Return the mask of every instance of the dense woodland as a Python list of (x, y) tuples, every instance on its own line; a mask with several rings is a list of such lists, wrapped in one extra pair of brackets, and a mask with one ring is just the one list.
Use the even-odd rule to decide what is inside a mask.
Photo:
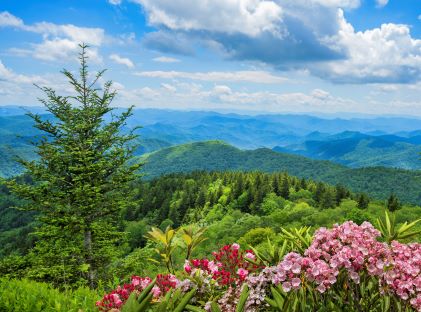
[[(421, 207), (403, 204), (393, 195), (387, 200), (373, 200), (364, 193), (354, 193), (341, 185), (332, 186), (328, 184), (291, 176), (285, 173), (237, 172), (202, 172), (171, 174), (150, 180), (134, 182), (132, 186), (135, 191), (133, 200), (136, 204), (122, 211), (122, 220), (119, 226), (128, 234), (128, 247), (126, 253), (129, 260), (131, 251), (141, 252), (138, 248), (146, 247), (145, 235), (152, 226), (157, 226), (164, 230), (167, 226), (177, 227), (193, 224), (208, 227), (208, 234), (214, 237), (201, 252), (206, 253), (224, 243), (239, 240), (248, 233), (258, 233), (260, 228), (262, 232), (273, 235), (283, 227), (311, 226), (315, 228), (349, 220), (353, 220), (358, 223), (368, 220), (372, 222), (383, 213), (383, 209), (387, 207), (392, 211), (397, 210), (397, 222), (411, 221), (421, 217)], [(36, 236), (30, 234), (36, 224), (34, 213), (20, 212), (11, 208), (20, 202), (3, 187), (1, 195), (0, 210), (2, 220), (6, 220), (1, 225), (1, 243), (0, 255), (4, 257), (11, 254), (23, 255), (34, 243)]]

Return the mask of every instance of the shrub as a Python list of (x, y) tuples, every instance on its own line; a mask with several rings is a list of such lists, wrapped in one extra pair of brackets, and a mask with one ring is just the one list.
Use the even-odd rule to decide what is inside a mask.
[(99, 297), (98, 293), (87, 288), (79, 288), (75, 290), (60, 291), (53, 288), (50, 284), (36, 282), (24, 279), (23, 280), (2, 278), (0, 281), (0, 311), (17, 312), (74, 312), (80, 312), (97, 311), (95, 304)]

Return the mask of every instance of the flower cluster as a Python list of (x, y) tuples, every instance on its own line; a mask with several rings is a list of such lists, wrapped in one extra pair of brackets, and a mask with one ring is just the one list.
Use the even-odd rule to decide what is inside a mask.
[(305, 252), (304, 257), (294, 253), (287, 254), (283, 261), (277, 266), (277, 270), (275, 284), (282, 282), (282, 286), (285, 292), (300, 288), (300, 278), (305, 277), (308, 281), (316, 283), (318, 292), (323, 293), (336, 283), (337, 277), (341, 271), (346, 272), (349, 278), (358, 284), (360, 281), (360, 273), (364, 271), (370, 275), (379, 277), (383, 274), (385, 266), (390, 265), (392, 261), (390, 250), (387, 244), (378, 242), (377, 238), (380, 234), (370, 223), (366, 222), (359, 226), (352, 222), (346, 222), (341, 225), (336, 225), (330, 230), (321, 227), (315, 234), (313, 242)]
[(376, 240), (380, 234), (370, 223), (366, 222), (359, 226), (352, 222), (346, 222), (341, 225), (336, 225), (330, 230), (323, 228), (316, 231), (313, 242), (305, 252), (303, 256), (293, 252), (287, 254), (277, 266), (266, 268), (257, 276), (250, 276), (247, 281), (251, 291), (246, 305), (252, 307), (262, 302), (270, 284), (282, 285), (282, 289), (286, 292), (299, 289), (303, 281), (314, 283), (319, 293), (324, 293), (336, 283), (339, 274), (344, 274), (356, 284), (360, 283), (360, 277), (364, 274), (378, 278), (385, 289), (395, 294), (403, 300), (409, 300), (411, 304), (417, 311), (421, 311), (421, 244), (401, 244), (397, 242), (392, 242), (391, 246)]
[[(113, 309), (117, 312), (121, 308), (130, 296), (132, 292), (139, 294), (144, 289), (152, 282), (152, 278), (146, 277), (132, 276), (131, 283), (125, 284), (121, 287), (120, 285), (114, 290), (110, 293), (103, 296), (102, 300), (96, 302), (96, 306), (98, 307), (100, 311), (108, 311)], [(175, 288), (182, 284), (174, 275), (170, 274), (163, 275), (159, 274), (156, 278), (156, 283), (152, 289), (152, 291), (154, 298), (159, 298), (163, 294), (167, 293), (171, 288)]]
[[(390, 245), (378, 241), (380, 234), (370, 223), (365, 222), (360, 226), (352, 222), (346, 222), (329, 229), (321, 228), (315, 232), (314, 239), (303, 255), (293, 252), (286, 254), (282, 261), (275, 266), (265, 267), (257, 265), (256, 255), (250, 250), (242, 251), (237, 243), (227, 245), (212, 254), (212, 259), (195, 259), (185, 262), (184, 271), (190, 276), (182, 282), (170, 274), (156, 276), (156, 285), (151, 289), (154, 296), (159, 302), (170, 289), (179, 288), (185, 292), (193, 287), (197, 288), (195, 302), (208, 302), (204, 307), (206, 311), (210, 310), (210, 300), (217, 302), (223, 312), (235, 311), (243, 287), (247, 282), (249, 293), (244, 311), (253, 312), (264, 310), (268, 305), (265, 301), (265, 297), (270, 294), (271, 285), (280, 286), (286, 294), (305, 287), (305, 291), (315, 289), (315, 294), (340, 291), (351, 291), (350, 283), (358, 284), (375, 279), (379, 281), (379, 292), (385, 292), (411, 304), (415, 310), (421, 312), (421, 244), (404, 244), (394, 241)], [(100, 311), (118, 311), (132, 292), (140, 293), (152, 280), (148, 277), (133, 276), (130, 284), (125, 285), (104, 296), (102, 300), (97, 302)], [(338, 283), (338, 279), (345, 282)]]
[(393, 264), (383, 275), (381, 282), (399, 297), (404, 300), (410, 300), (411, 305), (418, 311), (421, 311), (421, 244), (402, 244), (395, 241), (391, 243), (391, 249), (393, 260)]
[(251, 250), (240, 251), (240, 245), (235, 243), (234, 244), (226, 245), (216, 252), (213, 252), (213, 260), (203, 259), (194, 259), (185, 263), (184, 268), (188, 274), (195, 273), (198, 269), (203, 271), (212, 276), (213, 279), (217, 281), (219, 285), (224, 285), (239, 284), (243, 283), (249, 274), (256, 271), (259, 267), (246, 260), (255, 260), (256, 257)]
[(119, 286), (114, 290), (110, 293), (103, 296), (102, 300), (96, 302), (96, 306), (98, 307), (100, 311), (108, 311), (112, 309), (119, 309), (129, 297), (132, 292), (136, 291), (140, 293), (144, 289), (153, 281), (148, 277), (143, 278), (138, 276), (132, 276), (131, 283), (125, 284), (124, 283), (123, 287)]

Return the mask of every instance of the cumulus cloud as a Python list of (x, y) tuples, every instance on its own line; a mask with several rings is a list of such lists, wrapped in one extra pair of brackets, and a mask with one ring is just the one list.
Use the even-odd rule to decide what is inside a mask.
[(189, 37), (185, 34), (179, 33), (171, 33), (165, 30), (161, 30), (159, 31), (151, 32), (144, 35), (142, 41), (145, 46), (150, 49), (155, 50), (166, 53), (171, 53), (183, 55), (194, 55), (195, 52)]
[[(156, 32), (149, 33), (144, 41), (146, 47), (159, 51), (183, 54), (193, 54), (198, 45), (207, 48), (211, 47), (222, 52), (222, 55), (230, 59), (262, 62), (270, 65), (279, 70), (304, 69), (319, 77), (339, 83), (407, 83), (421, 80), (421, 55), (420, 40), (411, 37), (409, 25), (385, 24), (380, 27), (357, 32), (345, 18), (342, 9), (353, 9), (360, 6), (360, 0), (235, 0), (231, 1), (219, 0), (212, 1), (211, 5), (197, 1), (177, 0), (173, 1), (157, 0), (136, 0), (145, 10), (150, 24), (159, 28)], [(377, 0), (378, 4), (384, 6), (389, 1)]]
[(288, 92), (284, 93), (280, 92), (237, 90), (233, 87), (225, 84), (217, 84), (208, 88), (196, 83), (174, 82), (174, 84), (168, 85), (162, 85), (156, 88), (148, 88), (125, 90), (119, 94), (120, 103), (131, 103), (135, 102), (144, 107), (154, 107), (186, 109), (223, 109), (244, 110), (276, 112), (303, 112), (316, 111), (330, 113), (333, 111), (347, 111), (351, 105), (356, 106), (356, 103), (350, 100), (335, 96), (326, 91), (319, 89), (312, 90), (307, 93), (301, 92)]
[(166, 63), (171, 63), (180, 62), (180, 60), (175, 58), (162, 56), (160, 57), (153, 58), (153, 61), (157, 62)]
[[(27, 54), (31, 54), (36, 58), (49, 61), (60, 60), (74, 58), (78, 51), (78, 44), (82, 42), (91, 46), (90, 52), (90, 57), (93, 61), (100, 62), (101, 58), (98, 52), (98, 47), (103, 44), (105, 35), (103, 29), (99, 28), (78, 27), (70, 24), (60, 25), (52, 23), (42, 22), (31, 25), (27, 25), (19, 18), (7, 12), (2, 12), (0, 15), (0, 27), (13, 27), (24, 31), (36, 33), (42, 35), (43, 42), (33, 45), (32, 49), (26, 49)], [(20, 48), (22, 54), (24, 54), (25, 50)]]
[[(311, 2), (320, 4), (324, 6), (331, 7), (344, 8), (348, 8), (352, 9), (357, 8), (359, 7), (361, 3), (360, 0), (314, 0), (312, 1), (308, 1), (310, 5), (311, 3)], [(377, 1), (381, 1), (383, 0), (379, 0)]]
[[(335, 20), (337, 6), (341, 0), (307, 0), (285, 1), (241, 0), (228, 1), (222, 0), (213, 1), (211, 6), (205, 2), (181, 0), (171, 2), (162, 0), (156, 1), (138, 0), (143, 6), (148, 15), (148, 20), (150, 24), (161, 29), (146, 36), (144, 43), (147, 48), (173, 53), (186, 54), (193, 54), (194, 49), (192, 41), (198, 42), (202, 45), (217, 47), (223, 54), (232, 59), (261, 61), (279, 66), (293, 66), (297, 63), (335, 59), (343, 57), (345, 52), (332, 49), (320, 41), (320, 37), (337, 34), (338, 26), (330, 21)], [(341, 1), (347, 6), (355, 5), (356, 1)]]
[(47, 82), (45, 79), (39, 76), (29, 76), (25, 75), (17, 74), (13, 71), (9, 69), (3, 64), (1, 60), (0, 61), (0, 81), (6, 82), (10, 82), (20, 84), (46, 84)]
[(109, 3), (113, 5), (120, 5), (122, 2), (122, 0), (108, 0)]
[(165, 89), (172, 92), (176, 92), (177, 90), (178, 89), (174, 86), (170, 84), (165, 83), (161, 83), (161, 86)]
[(381, 7), (379, 8), (386, 6), (388, 4), (389, 0), (376, 0), (377, 7)]
[(109, 57), (110, 59), (119, 64), (127, 66), (128, 68), (132, 68), (134, 67), (134, 63), (128, 58), (122, 57), (117, 54), (111, 54)]
[(240, 0), (224, 1), (226, 0), (202, 1), (197, 1), (181, 0), (177, 1), (157, 0), (134, 0), (144, 7), (148, 14), (148, 20), (151, 25), (161, 25), (174, 30), (184, 30), (188, 31), (205, 29), (211, 31), (233, 33), (242, 33), (251, 36), (256, 36), (266, 31), (278, 33), (279, 22), (282, 18), (282, 10), (280, 6), (273, 1)]
[(341, 28), (337, 35), (330, 38), (332, 45), (342, 46), (347, 48), (348, 57), (344, 60), (327, 63), (315, 68), (314, 72), (321, 76), (337, 82), (357, 83), (361, 82), (376, 83), (412, 83), (421, 79), (421, 40), (412, 38), (410, 34), (410, 29), (408, 25), (388, 24), (384, 24), (377, 28), (356, 32), (351, 24), (346, 21), (341, 10), (339, 11), (338, 18)]
[(0, 27), (5, 27), (9, 26), (10, 27), (20, 27), (24, 26), (24, 24), (22, 20), (13, 15), (6, 11), (0, 13)]
[(244, 71), (222, 72), (194, 72), (172, 71), (148, 71), (138, 72), (134, 74), (142, 77), (154, 78), (167, 79), (179, 79), (177, 78), (185, 79), (205, 81), (223, 81), (242, 82), (265, 83), (267, 84), (282, 83), (289, 80), (283, 77), (275, 75), (265, 71), (254, 71)]

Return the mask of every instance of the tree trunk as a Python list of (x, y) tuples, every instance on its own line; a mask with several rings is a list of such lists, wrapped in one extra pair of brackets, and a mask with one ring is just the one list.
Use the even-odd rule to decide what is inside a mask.
[(95, 284), (95, 269), (93, 263), (92, 238), (92, 234), (91, 230), (86, 230), (84, 234), (84, 246), (86, 253), (86, 262), (89, 266), (88, 275), (88, 279), (89, 287), (94, 290)]

